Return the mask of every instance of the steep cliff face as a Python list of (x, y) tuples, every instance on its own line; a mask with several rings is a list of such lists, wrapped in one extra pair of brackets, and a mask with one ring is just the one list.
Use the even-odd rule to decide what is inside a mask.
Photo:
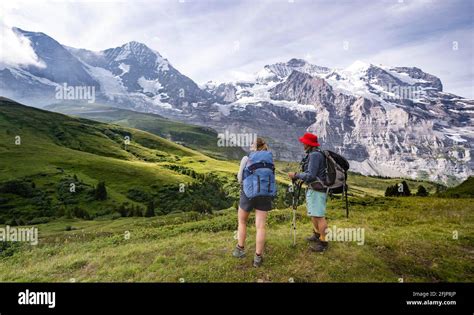
[[(417, 178), (425, 178), (447, 182), (456, 178), (466, 178), (471, 174), (474, 167), (471, 157), (474, 152), (471, 145), (474, 133), (474, 128), (472, 123), (474, 102), (442, 91), (442, 84), (440, 79), (417, 68), (398, 67), (392, 68), (356, 62), (348, 68), (323, 71), (314, 71), (314, 67), (298, 65), (290, 72), (292, 61), (284, 65), (280, 64), (265, 67), (263, 71), (257, 73), (255, 82), (244, 87), (235, 84), (237, 100), (227, 106), (231, 108), (247, 109), (252, 103), (268, 101), (268, 110), (274, 110), (280, 106), (304, 113), (314, 113), (314, 120), (306, 130), (318, 134), (324, 146), (341, 153), (351, 161), (352, 169), (367, 174), (389, 176), (405, 176)], [(277, 135), (275, 139), (281, 139), (289, 150), (297, 154), (288, 154), (295, 159), (299, 156), (300, 149), (294, 138)], [(269, 134), (272, 126), (259, 125), (260, 133)], [(291, 121), (295, 125), (304, 125), (303, 121)], [(289, 121), (284, 116), (282, 120)]]

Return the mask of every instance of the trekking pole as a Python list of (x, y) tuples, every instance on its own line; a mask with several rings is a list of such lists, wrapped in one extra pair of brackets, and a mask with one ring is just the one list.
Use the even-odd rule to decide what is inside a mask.
[(349, 213), (348, 202), (347, 187), (345, 184), (343, 189), (345, 197), (346, 211), (346, 218), (349, 218)]
[(297, 182), (297, 180), (296, 179), (292, 179), (292, 201), (293, 215), (292, 222), (293, 242), (293, 246), (296, 246), (296, 213), (299, 199), (302, 182)]
[(294, 179), (292, 179), (292, 210), (293, 214), (292, 221), (293, 242), (293, 246), (297, 245), (296, 244), (296, 202), (296, 180)]

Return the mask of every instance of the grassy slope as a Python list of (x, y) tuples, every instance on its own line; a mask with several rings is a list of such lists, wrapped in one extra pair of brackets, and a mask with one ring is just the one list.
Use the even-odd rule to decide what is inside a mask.
[(471, 176), (459, 185), (455, 187), (451, 187), (449, 188), (445, 191), (439, 194), (440, 196), (444, 197), (448, 197), (463, 198), (470, 197), (470, 198), (474, 197), (474, 177), (472, 176)]
[[(304, 214), (304, 207), (299, 207), (298, 234), (297, 248), (291, 247), (290, 210), (275, 210), (270, 213), (265, 265), (259, 269), (251, 268), (251, 258), (255, 232), (253, 227), (249, 229), (248, 257), (240, 261), (229, 255), (235, 243), (233, 236), (236, 225), (235, 211), (225, 210), (218, 214), (206, 216), (189, 213), (151, 218), (126, 218), (113, 221), (82, 221), (66, 220), (39, 226), (41, 242), (38, 246), (22, 245), (12, 256), (0, 258), (0, 281), (68, 281), (72, 278), (78, 281), (181, 281), (271, 281), (275, 282), (300, 281), (324, 282), (328, 281), (355, 282), (374, 281), (398, 282), (401, 277), (405, 282), (474, 281), (474, 232), (472, 199), (457, 200), (434, 198), (409, 197), (396, 199), (374, 198), (359, 199), (353, 204), (350, 220), (344, 217), (337, 200), (330, 202), (328, 215), (330, 226), (365, 228), (365, 244), (331, 242), (331, 249), (322, 255), (309, 252), (303, 238), (311, 229), (308, 221)], [(77, 230), (64, 232), (65, 225), (73, 225)], [(458, 232), (458, 239), (453, 239), (453, 230)], [(131, 238), (124, 237), (128, 231)]]
[[(106, 182), (110, 198), (107, 202), (83, 202), (78, 205), (92, 209), (105, 208), (109, 205), (126, 201), (133, 204), (126, 196), (128, 189), (136, 187), (146, 191), (165, 185), (178, 185), (182, 183), (192, 183), (194, 179), (162, 166), (170, 164), (185, 165), (205, 174), (212, 170), (229, 175), (237, 171), (237, 166), (232, 163), (217, 160), (144, 131), (67, 116), (20, 105), (6, 100), (0, 100), (0, 182), (26, 177), (34, 181), (37, 187), (53, 191), (60, 180), (75, 174), (81, 180), (90, 185), (95, 185), (101, 180)], [(132, 139), (125, 149), (124, 136), (128, 136)], [(16, 136), (21, 136), (21, 145), (15, 145)]]
[(172, 121), (156, 114), (142, 113), (101, 105), (80, 105), (57, 104), (46, 107), (51, 110), (67, 114), (103, 122), (117, 124), (122, 126), (134, 128), (146, 131), (164, 138), (179, 142), (195, 150), (197, 150), (205, 154), (219, 159), (226, 158), (236, 159), (243, 155), (244, 151), (240, 148), (222, 147), (217, 147), (217, 134), (213, 129)]
[[(329, 251), (323, 255), (310, 253), (306, 248), (303, 238), (311, 229), (304, 212), (304, 206), (299, 208), (298, 233), (298, 246), (292, 249), (289, 224), (291, 212), (287, 208), (270, 212), (268, 242), (264, 267), (256, 270), (250, 264), (255, 232), (254, 227), (249, 230), (249, 257), (243, 260), (236, 260), (229, 256), (235, 242), (236, 219), (234, 210), (230, 209), (211, 215), (184, 213), (151, 218), (122, 218), (115, 220), (92, 220), (62, 219), (38, 226), (40, 233), (40, 243), (37, 247), (24, 244), (16, 245), (0, 254), (0, 281), (69, 281), (72, 277), (78, 281), (179, 281), (180, 277), (187, 281), (288, 281), (291, 277), (296, 281), (383, 281), (396, 282), (401, 277), (406, 281), (474, 281), (474, 269), (472, 263), (474, 247), (472, 199), (446, 199), (431, 197), (381, 198), (387, 186), (399, 181), (395, 179), (380, 179), (351, 174), (351, 218), (345, 219), (340, 200), (330, 201), (328, 214), (330, 226), (365, 228), (366, 243), (362, 246), (351, 243), (332, 243)], [(198, 172), (218, 172), (225, 176), (233, 176), (238, 163), (218, 161), (145, 132), (49, 113), (35, 109), (2, 103), (0, 107), (0, 181), (25, 176), (35, 176), (36, 185), (47, 185), (63, 175), (58, 167), (89, 182), (106, 181), (113, 200), (127, 200), (124, 192), (130, 187), (187, 181), (192, 179), (160, 166), (171, 162), (189, 167)], [(126, 133), (132, 134), (132, 142), (127, 152), (114, 137)], [(295, 169), (296, 164), (278, 163), (278, 173), (281, 181), (286, 171)], [(15, 135), (22, 136), (22, 146), (13, 145)], [(452, 239), (453, 231), (457, 231), (459, 239)], [(417, 183), (409, 181), (410, 186), (414, 191)], [(435, 186), (423, 183), (432, 192)], [(127, 231), (131, 233), (128, 240), (124, 236)], [(67, 226), (73, 226), (73, 231), (66, 231)]]

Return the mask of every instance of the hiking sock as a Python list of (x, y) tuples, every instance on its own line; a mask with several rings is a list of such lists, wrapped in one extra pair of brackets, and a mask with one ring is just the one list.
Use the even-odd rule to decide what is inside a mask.
[(237, 247), (242, 250), (244, 250), (244, 246), (241, 246), (237, 244)]

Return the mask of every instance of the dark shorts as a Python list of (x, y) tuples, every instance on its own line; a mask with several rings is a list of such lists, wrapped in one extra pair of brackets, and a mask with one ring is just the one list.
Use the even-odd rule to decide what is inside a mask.
[(253, 211), (251, 210), (256, 209), (264, 211), (270, 211), (272, 208), (272, 197), (256, 197), (252, 199), (248, 199), (243, 191), (241, 191), (240, 194), (240, 198), (239, 207), (248, 212)]

